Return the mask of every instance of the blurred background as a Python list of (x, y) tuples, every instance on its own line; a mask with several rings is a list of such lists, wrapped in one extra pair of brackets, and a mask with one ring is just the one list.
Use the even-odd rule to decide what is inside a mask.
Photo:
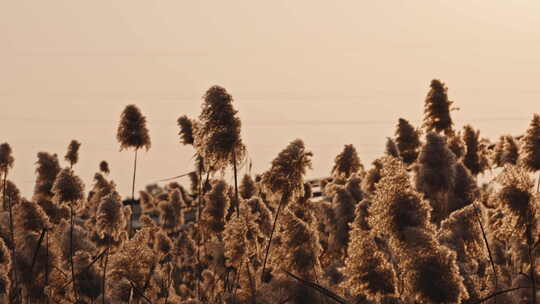
[(452, 113), (457, 129), (468, 123), (481, 130), (481, 135), (496, 140), (500, 134), (519, 134), (524, 132), (540, 100), (540, 1), (342, 1), (330, 4), (325, 1), (120, 1), (0, 1), (0, 142), (10, 142), (16, 158), (15, 167), (10, 176), (27, 196), (33, 189), (36, 154), (40, 151), (57, 152), (62, 160), (71, 138), (82, 142), (77, 173), (89, 183), (101, 160), (108, 160), (113, 178), (122, 194), (130, 194), (133, 152), (119, 152), (116, 130), (121, 111), (127, 104), (136, 103), (147, 117), (152, 143), (151, 151), (140, 153), (136, 187), (193, 170), (192, 148), (179, 145), (176, 120), (181, 114), (198, 117), (203, 93), (213, 84), (224, 86), (236, 98), (234, 103), (243, 122), (242, 134), (253, 163), (253, 173), (263, 172), (279, 151), (295, 138), (302, 138), (314, 154), (314, 169), (307, 174), (310, 178), (328, 175), (335, 157), (346, 144), (355, 144), (365, 167), (383, 152), (386, 136), (393, 136), (398, 117), (404, 117), (419, 127), (423, 114), (423, 102), (432, 78), (439, 78), (448, 85), (450, 98), (460, 110)]

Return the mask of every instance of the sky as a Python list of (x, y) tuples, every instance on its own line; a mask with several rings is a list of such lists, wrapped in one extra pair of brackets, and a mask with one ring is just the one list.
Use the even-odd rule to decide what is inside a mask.
[(399, 116), (421, 125), (424, 99), (431, 79), (439, 78), (448, 85), (450, 97), (460, 109), (453, 113), (457, 129), (469, 123), (493, 140), (502, 134), (518, 134), (524, 132), (540, 100), (540, 1), (451, 1), (416, 0), (412, 1), (233, 1), (141, 1), (137, 0), (75, 1), (0, 0), (0, 142), (10, 142), (17, 160), (10, 175), (26, 196), (30, 196), (33, 188), (36, 154), (40, 151), (56, 152), (62, 160), (69, 141), (74, 138), (82, 142), (80, 161), (75, 170), (89, 184), (101, 160), (109, 160), (113, 178), (124, 195), (130, 191), (133, 151), (119, 151), (116, 130), (121, 111), (128, 104), (136, 104), (147, 117), (153, 145), (150, 151), (141, 153), (136, 187), (192, 170), (193, 149), (179, 144), (176, 119), (183, 114), (197, 118), (205, 89), (216, 84), (223, 86), (235, 97), (234, 103), (243, 122), (242, 134), (256, 173), (266, 170), (276, 154), (295, 138), (302, 138), (314, 153), (314, 167), (307, 177), (328, 176), (335, 156), (347, 144), (355, 144), (365, 166), (382, 153), (387, 136), (392, 136)]

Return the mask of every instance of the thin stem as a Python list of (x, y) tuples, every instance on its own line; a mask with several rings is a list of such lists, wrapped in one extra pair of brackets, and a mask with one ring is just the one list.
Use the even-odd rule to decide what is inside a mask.
[(235, 194), (236, 206), (237, 216), (240, 216), (239, 204), (240, 204), (238, 192), (237, 172), (236, 151), (237, 150), (233, 150), (233, 164), (234, 178), (235, 190)]
[(136, 173), (137, 163), (137, 155), (138, 149), (135, 149), (134, 166), (132, 182), (132, 191), (131, 196), (133, 200), (135, 199), (134, 195), (135, 189)]
[(157, 265), (158, 264), (154, 263), (151, 268), (148, 276), (143, 287), (142, 291), (143, 295), (144, 293), (150, 284), (151, 279), (154, 273), (157, 266)]
[(200, 277), (198, 273), (200, 265), (200, 245), (202, 236), (201, 233), (200, 216), (201, 218), (201, 210), (203, 190), (202, 177), (203, 172), (201, 167), (199, 167), (199, 191), (198, 196), (197, 217), (196, 222), (197, 226), (197, 230), (199, 233), (199, 238), (197, 238), (196, 254), (197, 256), (197, 266), (195, 276), (196, 274), (196, 296), (197, 300), (200, 300)]
[(205, 179), (204, 184), (202, 180), (203, 174), (203, 168), (199, 166), (198, 177), (198, 201), (197, 208), (196, 225), (199, 236), (196, 241), (197, 268), (195, 272), (196, 278), (196, 296), (197, 300), (200, 300), (200, 252), (201, 242), (203, 241), (204, 235), (200, 224), (201, 210), (203, 202), (203, 196), (205, 195), (206, 185), (208, 182), (210, 174), (210, 169), (207, 170), (206, 181)]
[[(199, 187), (196, 223), (197, 229), (199, 236), (196, 241), (197, 268), (196, 271), (196, 297), (199, 301), (200, 299), (200, 251), (201, 243), (204, 238), (204, 233), (201, 228), (200, 223), (201, 211), (203, 200), (206, 190), (206, 186), (208, 182), (210, 175), (210, 169), (207, 170), (206, 178), (203, 185), (202, 177), (203, 175), (203, 169), (199, 166), (198, 189)], [(206, 249), (205, 252), (206, 255)]]
[(537, 185), (537, 192), (539, 192), (540, 190), (540, 172), (539, 175)]
[[(481, 229), (482, 235), (487, 249), (490, 262), (491, 265), (493, 270), (494, 276), (495, 289), (494, 292), (497, 292), (498, 286), (498, 278), (496, 268), (493, 259), (492, 253), (482, 222), (480, 218), (480, 214), (479, 209), (476, 205), (476, 203), (472, 203), (475, 209), (477, 217), (477, 220)], [(495, 294), (494, 303), (496, 304), (497, 297)]]
[(488, 296), (473, 303), (471, 304), (479, 304), (484, 302), (490, 299), (499, 295), (517, 290), (522, 289), (527, 289), (531, 287), (525, 286), (518, 286), (520, 287), (516, 287), (504, 290), (499, 291), (492, 294)]
[[(56, 266), (53, 265), (52, 268), (59, 272), (63, 277), (68, 278), (68, 275), (61, 269)], [(60, 289), (64, 289), (67, 285), (71, 284), (71, 280), (66, 284)]]
[(32, 277), (33, 271), (39, 250), (41, 249), (41, 245), (44, 238), (45, 234), (47, 230), (46, 228), (43, 228), (42, 232), (39, 239), (38, 244), (34, 252), (31, 264), (30, 271), (30, 277)]
[(234, 280), (234, 285), (232, 291), (233, 289), (233, 297), (232, 299), (234, 304), (236, 301), (236, 294), (239, 284), (239, 279), (240, 277), (243, 264), (243, 260), (241, 260), (240, 263), (239, 267)]
[(336, 302), (343, 304), (348, 304), (348, 302), (344, 299), (338, 295), (326, 288), (320, 285), (301, 278), (291, 273), (286, 270), (283, 270), (287, 275), (293, 278), (301, 283), (306, 286), (317, 291), (323, 295), (335, 301)]
[(537, 296), (535, 273), (536, 269), (535, 264), (535, 257), (533, 256), (532, 247), (533, 242), (532, 241), (532, 235), (531, 228), (530, 224), (527, 228), (527, 236), (528, 254), (530, 265), (530, 271), (529, 275), (531, 280), (532, 286), (532, 291), (531, 289), (532, 297), (532, 304), (536, 304), (537, 302)]
[(250, 287), (252, 291), (252, 304), (256, 304), (257, 303), (256, 298), (256, 283), (252, 275), (250, 269), (250, 267), (249, 258), (246, 263), (246, 269), (250, 285)]
[(106, 276), (108, 260), (110, 247), (108, 246), (106, 250), (105, 257), (104, 265), (103, 270), (102, 291), (102, 304), (105, 304), (106, 302)]
[(71, 202), (70, 205), (70, 256), (70, 263), (72, 275), (73, 287), (75, 298), (78, 302), (78, 298), (76, 284), (76, 280), (74, 268), (73, 255), (73, 235), (74, 219), (73, 221), (74, 215), (73, 206), (74, 202)]
[[(46, 259), (45, 272), (45, 276), (44, 291), (47, 286), (48, 286), (49, 276), (49, 263), (48, 265), (49, 259), (49, 234), (47, 230), (46, 232)], [(49, 297), (50, 296), (46, 295), (47, 303), (48, 304), (49, 302)]]
[[(224, 281), (224, 286), (225, 292), (227, 289), (228, 274), (230, 271), (230, 269), (228, 268), (227, 267), (221, 275), (219, 275), (218, 282), (222, 280)], [(214, 294), (215, 288), (217, 284), (215, 281), (211, 286), (211, 289), (209, 294), (212, 295)], [(220, 300), (221, 298), (221, 294), (223, 293), (220, 293)], [(205, 289), (206, 292), (209, 289)], [(214, 299), (216, 298), (214, 297), (213, 297)]]
[[(314, 274), (315, 280), (316, 283), (320, 285), (320, 283), (318, 277), (318, 273), (316, 269), (316, 264), (313, 264), (312, 266)], [(325, 298), (321, 296), (321, 299), (324, 304), (326, 304), (326, 302)]]
[(206, 186), (208, 183), (210, 175), (210, 171), (207, 171), (207, 173), (204, 184), (203, 185), (203, 195), (206, 194), (206, 188), (207, 188)]
[(229, 280), (230, 272), (233, 271), (233, 268), (227, 268), (225, 272), (224, 287), (225, 291), (228, 291), (229, 287), (228, 288), (229, 282)]
[[(106, 250), (103, 250), (100, 254), (93, 259), (91, 263), (86, 266), (81, 270), (78, 273), (78, 275), (83, 273), (86, 271), (100, 259), (106, 252)], [(68, 282), (63, 285), (60, 289), (66, 289), (64, 288), (71, 284), (73, 280), (71, 278)], [(67, 277), (67, 276), (62, 270), (58, 268), (53, 266), (56, 269), (64, 276)]]
[(278, 207), (274, 220), (272, 229), (268, 243), (266, 249), (264, 261), (261, 276), (261, 281), (265, 282), (264, 281), (264, 277), (266, 268), (266, 265), (271, 245), (271, 244), (275, 230), (277, 221), (283, 206), (288, 200), (289, 199), (289, 195), (287, 192), (283, 194)]
[[(131, 204), (132, 208), (135, 200), (134, 192), (135, 192), (136, 171), (137, 165), (137, 155), (138, 149), (135, 149), (134, 166), (132, 182), (132, 189), (131, 196), (132, 200)], [(129, 235), (132, 235), (133, 233), (133, 209), (130, 216), (129, 229)]]
[[(137, 292), (144, 300), (151, 304), (153, 303), (144, 295), (144, 292), (141, 292), (134, 283), (131, 279), (127, 278), (131, 284), (132, 290), (131, 294), (133, 294), (133, 291)], [(131, 300), (131, 295), (130, 298)]]
[(172, 281), (171, 275), (171, 271), (168, 271), (167, 286), (166, 293), (165, 304), (169, 303), (168, 302), (168, 300), (170, 293), (170, 288)]

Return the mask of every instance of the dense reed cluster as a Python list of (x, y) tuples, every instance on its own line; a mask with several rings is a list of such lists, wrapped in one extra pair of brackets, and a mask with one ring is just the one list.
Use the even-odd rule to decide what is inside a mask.
[[(402, 117), (398, 119), (394, 136), (387, 138), (384, 153), (368, 167), (364, 166), (355, 147), (350, 143), (336, 157), (328, 177), (317, 180), (305, 180), (314, 156), (300, 139), (293, 140), (274, 158), (266, 172), (238, 176), (238, 169), (246, 164), (247, 149), (241, 138), (241, 122), (231, 94), (221, 87), (213, 86), (204, 94), (201, 114), (195, 119), (182, 115), (178, 120), (180, 143), (193, 148), (193, 171), (177, 177), (178, 181), (148, 185), (135, 196), (135, 181), (138, 150), (150, 148), (150, 137), (145, 118), (137, 105), (128, 105), (121, 115), (117, 135), (121, 150), (133, 147), (135, 154), (131, 197), (121, 198), (106, 161), (100, 162), (92, 184), (85, 186), (76, 172), (81, 144), (74, 139), (68, 146), (64, 167), (56, 154), (41, 152), (37, 154), (35, 188), (31, 198), (24, 197), (8, 177), (16, 164), (10, 144), (0, 144), (1, 203), (0, 208), (0, 303), (116, 304), (120, 303), (177, 304), (215, 303), (223, 304), (332, 303), (368, 304), (537, 303), (540, 238), (538, 184), (533, 174), (540, 170), (540, 115), (535, 115), (523, 135), (502, 135), (495, 143), (481, 136), (481, 132), (468, 124), (461, 130), (455, 129), (447, 86), (439, 80), (432, 80), (426, 98), (423, 124), (418, 128)], [(234, 184), (225, 182), (226, 171), (234, 177)]]

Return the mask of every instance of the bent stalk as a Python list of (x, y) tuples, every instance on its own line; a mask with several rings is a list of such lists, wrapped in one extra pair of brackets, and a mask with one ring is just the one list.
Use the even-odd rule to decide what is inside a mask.
[(284, 193), (280, 201), (274, 220), (272, 230), (271, 232), (269, 241), (266, 248), (265, 256), (261, 275), (261, 280), (264, 281), (264, 277), (266, 268), (266, 265), (271, 245), (271, 244), (275, 230), (277, 221), (283, 206), (289, 199), (289, 195), (288, 193)]

